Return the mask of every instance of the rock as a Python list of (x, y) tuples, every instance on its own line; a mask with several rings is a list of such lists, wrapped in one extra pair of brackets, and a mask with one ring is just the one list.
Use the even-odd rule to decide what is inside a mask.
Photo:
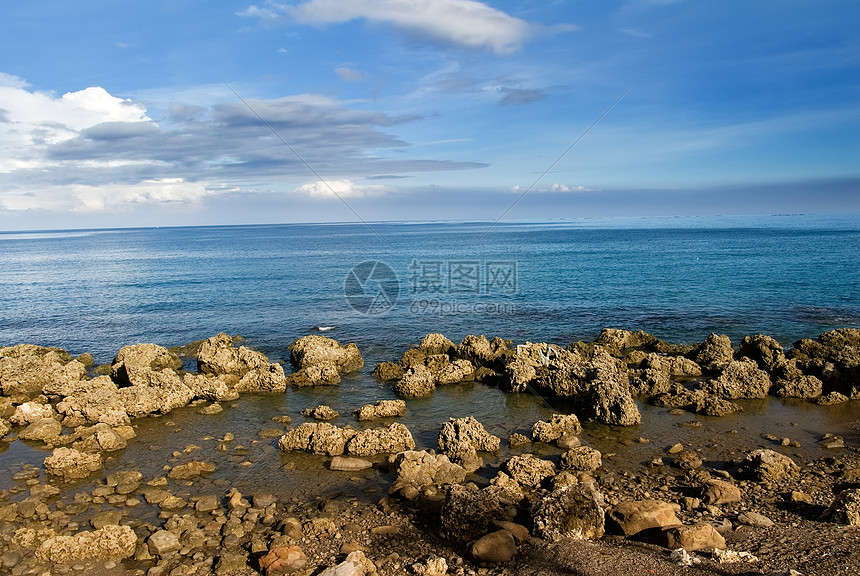
[(6, 421), (0, 418), (0, 438), (3, 438), (11, 432), (11, 425)]
[(66, 417), (64, 422), (73, 421), (78, 425), (86, 423), (96, 423), (101, 422), (113, 426), (127, 425), (129, 420), (124, 397), (120, 395), (118, 387), (108, 376), (101, 376), (92, 380), (79, 382), (75, 388), (67, 391), (71, 393), (57, 404), (57, 410)]
[(307, 566), (307, 557), (299, 546), (292, 545), (290, 546), (272, 546), (268, 551), (266, 555), (259, 559), (260, 569), (268, 576), (279, 576), (284, 574), (288, 574), (302, 570)]
[(846, 396), (836, 391), (831, 391), (831, 392), (816, 399), (815, 403), (822, 406), (826, 406), (844, 403), (849, 401), (850, 399)]
[(53, 450), (52, 455), (46, 458), (44, 462), (46, 473), (53, 475), (60, 476), (66, 479), (77, 479), (84, 478), (101, 469), (102, 465), (101, 455), (97, 454), (87, 454), (71, 448), (64, 447), (60, 447)]
[(471, 554), (474, 559), (480, 562), (497, 563), (502, 563), (509, 562), (517, 552), (517, 547), (514, 538), (511, 533), (503, 529), (492, 533), (485, 535), (472, 544), (471, 549)]
[(376, 572), (375, 567), (372, 562), (364, 556), (363, 552), (356, 551), (349, 554), (344, 562), (332, 567), (327, 568), (322, 572), (318, 576), (364, 576), (371, 572)]
[(433, 373), (437, 385), (445, 385), (474, 380), (475, 371), (474, 367), (470, 361), (462, 359), (458, 359), (444, 364), (440, 369)]
[(234, 347), (234, 339), (225, 333), (220, 333), (201, 342), (197, 354), (197, 362), (198, 372), (204, 375), (216, 375), (229, 374), (240, 377), (253, 369), (267, 367), (269, 363), (267, 358), (263, 354), (249, 349), (243, 346), (238, 348)]
[(474, 418), (470, 416), (458, 419), (452, 418), (444, 424), (440, 432), (437, 443), (439, 450), (455, 462), (464, 460), (464, 458), (476, 456), (476, 452), (497, 452), (500, 448), (500, 441), (499, 437), (489, 434), (481, 423)]
[(475, 485), (465, 485), (453, 484), (448, 490), (441, 511), (441, 531), (444, 537), (456, 542), (463, 543), (473, 541), (486, 534), (494, 528), (494, 520), (512, 520), (512, 514), (506, 509), (508, 503), (503, 504), (500, 495), (500, 490), (492, 485), (480, 491)]
[(97, 530), (110, 525), (116, 526), (120, 524), (123, 516), (121, 511), (117, 510), (107, 510), (98, 513), (90, 519), (90, 523), (93, 528)]
[(701, 467), (703, 462), (696, 452), (690, 451), (682, 451), (676, 454), (675, 465), (682, 470), (695, 470)]
[(298, 339), (288, 346), (291, 352), (291, 360), (298, 369), (302, 369), (323, 364), (333, 365), (339, 373), (347, 373), (356, 371), (362, 368), (364, 364), (357, 346), (353, 343), (342, 345), (335, 340), (317, 335), (310, 335)]
[(603, 537), (605, 520), (602, 495), (590, 483), (570, 486), (555, 491), (542, 499), (534, 518), (535, 531), (537, 535), (551, 542), (555, 542), (563, 538), (586, 539), (597, 539)]
[(74, 561), (97, 560), (121, 560), (134, 555), (137, 539), (133, 530), (127, 526), (107, 525), (100, 529), (90, 532), (85, 531), (72, 535), (61, 535), (52, 537), (42, 542), (35, 553), (38, 558), (60, 564), (69, 563)]
[(194, 398), (194, 393), (181, 380), (175, 371), (167, 368), (160, 371), (146, 371), (136, 372), (135, 380), (136, 384), (132, 386), (119, 388), (117, 392), (120, 402), (130, 416), (135, 417), (144, 416), (156, 412), (165, 414), (176, 408), (184, 406)]
[(674, 550), (675, 549), (682, 548), (689, 552), (712, 549), (726, 549), (726, 543), (724, 537), (710, 524), (705, 522), (701, 522), (692, 526), (678, 526), (669, 528), (663, 531), (663, 535), (667, 548)]
[(674, 506), (666, 502), (658, 500), (642, 500), (640, 501), (624, 501), (613, 507), (609, 512), (609, 516), (621, 529), (626, 536), (631, 536), (648, 529), (657, 528), (664, 528), (682, 523), (677, 517)]
[(658, 341), (656, 337), (641, 330), (634, 332), (619, 329), (609, 328), (604, 328), (598, 336), (594, 343), (607, 349), (611, 354), (621, 357), (629, 350), (649, 346), (654, 344)]
[(407, 369), (402, 378), (395, 383), (394, 388), (394, 392), (399, 396), (407, 398), (419, 398), (429, 396), (435, 389), (435, 379), (430, 371), (425, 366), (418, 366)]
[(124, 436), (107, 424), (100, 423), (90, 427), (79, 430), (81, 441), (76, 443), (74, 447), (87, 452), (110, 452), (120, 450), (126, 448), (127, 442)]
[(714, 395), (707, 395), (696, 399), (692, 406), (693, 411), (699, 414), (710, 416), (722, 416), (743, 411), (742, 407), (730, 401)]
[(514, 456), (505, 463), (504, 467), (510, 475), (518, 484), (535, 488), (539, 487), (545, 479), (552, 477), (556, 474), (556, 470), (555, 465), (551, 461), (538, 458), (530, 454), (518, 456)]
[(719, 335), (712, 333), (706, 339), (693, 353), (692, 359), (704, 369), (713, 372), (722, 370), (726, 366), (734, 359), (734, 351), (729, 337), (724, 335)]
[(398, 423), (393, 423), (386, 427), (366, 429), (357, 432), (346, 442), (345, 449), (347, 453), (356, 456), (369, 456), (379, 454), (392, 454), (415, 449), (415, 443), (411, 433), (405, 425)]
[(707, 504), (716, 506), (717, 505), (727, 504), (741, 502), (742, 498), (742, 494), (740, 488), (733, 484), (724, 480), (715, 479), (711, 479), (705, 482), (702, 493), (702, 500)]
[(367, 404), (356, 410), (353, 413), (358, 420), (363, 421), (372, 420), (380, 418), (393, 417), (401, 417), (405, 415), (406, 411), (406, 405), (404, 401), (400, 400), (382, 400), (372, 404)]
[(281, 365), (276, 363), (270, 363), (264, 366), (260, 366), (250, 370), (241, 377), (235, 388), (235, 392), (264, 393), (277, 393), (284, 392), (288, 386), (288, 382)]
[(49, 443), (60, 435), (62, 431), (62, 424), (53, 418), (48, 417), (37, 420), (29, 425), (18, 433), (19, 439), (37, 441), (41, 441)]
[(193, 393), (196, 398), (219, 402), (231, 401), (236, 399), (240, 396), (235, 389), (240, 379), (236, 374), (223, 374), (217, 375), (188, 373), (183, 376), (183, 382)]
[(819, 442), (823, 448), (828, 449), (837, 449), (844, 448), (845, 446), (844, 438), (840, 436), (827, 433), (822, 438)]
[(339, 413), (328, 406), (324, 405), (320, 405), (315, 408), (310, 408), (302, 410), (301, 414), (307, 417), (311, 417), (317, 420), (327, 421), (335, 419), (339, 417)]
[(226, 576), (236, 574), (249, 575), (254, 573), (248, 568), (248, 558), (247, 554), (241, 551), (222, 551), (215, 566), (215, 572), (216, 576)]
[(340, 377), (336, 366), (332, 364), (320, 364), (300, 369), (287, 377), (287, 384), (291, 386), (298, 387), (329, 385), (338, 385), (340, 382)]
[(785, 356), (783, 347), (774, 339), (766, 335), (758, 334), (744, 337), (740, 343), (738, 353), (739, 357), (745, 357), (750, 359), (757, 363), (760, 368), (769, 372), (773, 371), (774, 367), (781, 362), (785, 361)]
[(762, 483), (775, 482), (799, 472), (800, 468), (791, 458), (769, 449), (759, 449), (750, 453), (739, 466), (739, 475)]
[(860, 526), (860, 489), (847, 489), (839, 493), (834, 501), (825, 513), (823, 517), (825, 519), (838, 524), (850, 526)]
[(374, 465), (372, 462), (360, 458), (356, 458), (339, 456), (334, 456), (330, 465), (330, 469), (334, 471), (350, 471), (348, 472), (358, 471), (370, 468)]
[(512, 448), (516, 448), (524, 446), (531, 443), (531, 440), (523, 434), (515, 433), (508, 437), (508, 445)]
[(206, 415), (215, 415), (220, 413), (223, 411), (223, 407), (218, 402), (214, 402), (202, 408), (197, 411), (199, 414)]
[(454, 343), (443, 335), (438, 333), (429, 333), (422, 339), (417, 348), (429, 354), (450, 354), (455, 346)]
[(532, 428), (532, 438), (536, 441), (548, 443), (556, 440), (566, 434), (578, 435), (582, 429), (580, 422), (576, 415), (553, 414), (548, 422), (544, 421), (539, 421), (534, 424)]
[(192, 461), (184, 464), (178, 465), (171, 469), (168, 475), (169, 478), (177, 480), (187, 480), (205, 474), (214, 472), (216, 468), (215, 464), (203, 461)]
[(463, 482), (467, 474), (466, 470), (457, 464), (451, 463), (447, 456), (440, 454), (431, 454), (425, 451), (405, 451), (397, 455), (394, 460), (397, 473), (397, 478), (392, 486), (391, 493), (398, 492), (407, 497), (411, 494), (416, 497), (419, 492), (432, 488), (434, 493), (443, 486)]
[(303, 451), (334, 456), (343, 454), (346, 443), (357, 431), (349, 429), (341, 429), (325, 422), (318, 423), (306, 423), (287, 431), (279, 440), (280, 449), (286, 451)]
[(764, 371), (758, 368), (757, 364), (750, 360), (746, 359), (738, 361), (731, 361), (723, 369), (718, 377), (708, 381), (702, 388), (707, 393), (726, 399), (749, 398), (766, 398), (772, 385), (769, 375)]
[(592, 448), (584, 446), (580, 446), (572, 448), (561, 455), (560, 462), (561, 469), (588, 472), (598, 469), (602, 464), (602, 456), (600, 452)]
[(775, 524), (767, 517), (759, 513), (752, 511), (746, 511), (738, 515), (738, 522), (744, 525), (756, 527), (770, 527)]
[(163, 347), (148, 343), (123, 346), (117, 354), (111, 366), (111, 376), (119, 386), (145, 386), (150, 384), (146, 373), (153, 372), (159, 372), (163, 370), (178, 370), (182, 368), (182, 361), (176, 354)]
[(53, 419), (57, 414), (53, 407), (49, 404), (45, 404), (33, 401), (25, 402), (17, 406), (9, 421), (13, 424), (21, 426), (25, 426), (47, 419)]
[(107, 486), (113, 488), (117, 494), (129, 494), (135, 491), (140, 485), (142, 481), (142, 474), (137, 471), (117, 471), (107, 475), (106, 480)]
[(371, 375), (378, 380), (383, 381), (390, 381), (397, 380), (403, 377), (404, 373), (404, 369), (400, 364), (393, 362), (382, 362), (375, 367)]
[(505, 342), (495, 337), (491, 343), (484, 335), (477, 336), (475, 335), (467, 335), (456, 348), (455, 355), (460, 359), (468, 360), (475, 365), (481, 366), (492, 362), (502, 354), (506, 348)]
[(86, 367), (76, 360), (72, 360), (68, 352), (57, 348), (50, 348), (26, 344), (9, 347), (0, 347), (0, 394), (7, 396), (20, 396), (33, 397), (41, 393), (59, 395), (87, 378)]

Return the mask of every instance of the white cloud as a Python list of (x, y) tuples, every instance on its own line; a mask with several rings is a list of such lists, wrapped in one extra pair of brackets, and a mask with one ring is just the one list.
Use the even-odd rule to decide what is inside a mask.
[(335, 72), (339, 78), (343, 81), (348, 82), (361, 82), (365, 80), (365, 75), (361, 72), (352, 68), (344, 66), (335, 68)]
[(205, 186), (200, 183), (187, 182), (179, 178), (168, 178), (154, 181), (146, 181), (134, 184), (115, 186), (101, 186), (97, 187), (80, 185), (72, 186), (72, 196), (78, 202), (70, 209), (75, 212), (100, 212), (125, 209), (144, 204), (175, 205), (189, 204), (194, 205), (198, 204), (208, 193)]
[[(566, 193), (587, 192), (592, 192), (597, 190), (580, 185), (572, 185), (557, 183), (550, 184), (552, 185), (531, 188), (530, 192)], [(512, 192), (518, 193), (522, 193), (525, 189), (519, 185), (516, 185), (511, 188)]]
[(240, 14), (259, 18), (267, 23), (275, 22), (285, 15), (298, 22), (313, 25), (336, 24), (361, 19), (376, 23), (390, 24), (399, 29), (433, 40), (473, 49), (489, 49), (498, 54), (507, 54), (517, 51), (525, 41), (537, 33), (538, 27), (475, 0), (311, 0), (295, 6), (269, 2), (263, 7), (252, 5)]
[(303, 185), (297, 188), (295, 192), (315, 198), (351, 198), (373, 196), (379, 196), (391, 191), (389, 187), (382, 185), (364, 185), (356, 184), (349, 180), (323, 181), (317, 181)]

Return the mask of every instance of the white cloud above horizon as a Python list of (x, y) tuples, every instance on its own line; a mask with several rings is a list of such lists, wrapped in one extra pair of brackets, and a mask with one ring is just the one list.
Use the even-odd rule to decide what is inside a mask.
[(383, 195), (392, 191), (391, 187), (380, 185), (357, 184), (350, 180), (344, 180), (322, 181), (318, 180), (313, 182), (304, 184), (295, 189), (295, 192), (313, 198), (338, 198), (342, 199), (351, 198), (357, 198)]

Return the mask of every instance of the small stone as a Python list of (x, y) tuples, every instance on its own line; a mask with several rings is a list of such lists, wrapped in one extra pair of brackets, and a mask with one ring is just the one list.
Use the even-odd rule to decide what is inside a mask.
[(684, 446), (680, 443), (676, 443), (668, 449), (668, 453), (671, 454), (677, 454), (683, 451), (684, 450)]
[(200, 496), (195, 504), (195, 510), (199, 512), (210, 512), (220, 508), (220, 500), (217, 496), (209, 494), (211, 495), (206, 495)]
[(738, 522), (744, 525), (756, 527), (770, 527), (775, 524), (767, 517), (759, 513), (752, 511), (747, 511), (738, 515)]
[(515, 433), (509, 437), (508, 442), (509, 446), (512, 448), (520, 447), (531, 443), (531, 440), (523, 434)]
[(147, 541), (148, 548), (150, 553), (157, 556), (165, 556), (173, 553), (179, 551), (182, 547), (178, 537), (174, 534), (166, 530), (159, 530), (152, 534)]
[(266, 508), (271, 505), (277, 503), (277, 497), (271, 493), (262, 491), (258, 491), (253, 493), (251, 497), (255, 508)]
[(692, 526), (679, 526), (666, 529), (663, 533), (667, 548), (674, 549), (682, 548), (690, 552), (709, 549), (725, 549), (726, 545), (725, 539), (717, 531), (711, 524), (702, 522)]
[(223, 408), (220, 403), (215, 402), (198, 410), (198, 413), (205, 415), (215, 415), (223, 412)]
[(509, 562), (517, 552), (516, 543), (511, 533), (503, 529), (486, 535), (477, 540), (471, 547), (471, 554), (478, 562), (502, 563)]
[(845, 447), (844, 439), (840, 436), (834, 435), (829, 433), (824, 435), (820, 442), (821, 446), (826, 449), (839, 449)]
[(740, 502), (742, 498), (741, 490), (735, 485), (724, 480), (712, 479), (706, 482), (702, 495), (702, 499), (706, 504), (715, 505), (734, 503)]
[(90, 524), (97, 530), (109, 525), (119, 525), (123, 516), (121, 511), (107, 510), (109, 511), (103, 511), (97, 514), (90, 520)]
[(259, 562), (260, 568), (267, 576), (272, 576), (292, 573), (304, 569), (307, 565), (307, 557), (299, 546), (273, 546), (266, 555), (261, 558)]
[(360, 458), (339, 456), (334, 456), (330, 465), (330, 469), (334, 471), (345, 471), (349, 472), (358, 471), (370, 468), (374, 465), (372, 462)]

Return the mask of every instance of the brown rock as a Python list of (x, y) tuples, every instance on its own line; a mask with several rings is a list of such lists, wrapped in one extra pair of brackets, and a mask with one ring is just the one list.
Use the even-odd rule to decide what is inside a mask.
[(620, 526), (625, 535), (629, 536), (634, 535), (644, 530), (655, 528), (662, 528), (682, 524), (675, 514), (675, 507), (666, 502), (658, 500), (644, 500), (640, 501), (625, 501), (612, 508), (608, 516)]
[(691, 526), (679, 526), (666, 529), (663, 533), (666, 547), (672, 550), (682, 548), (689, 552), (711, 549), (726, 549), (726, 542), (722, 535), (710, 524), (702, 522)]
[(471, 545), (471, 554), (478, 562), (501, 563), (509, 562), (517, 552), (516, 543), (511, 533), (503, 529), (483, 536)]
[(729, 482), (717, 479), (711, 479), (706, 482), (702, 494), (702, 499), (706, 504), (715, 505), (734, 503), (741, 502), (742, 496), (740, 488)]
[(307, 564), (307, 557), (299, 546), (273, 546), (266, 555), (261, 558), (259, 562), (260, 568), (267, 576), (276, 576), (293, 573), (306, 568)]

